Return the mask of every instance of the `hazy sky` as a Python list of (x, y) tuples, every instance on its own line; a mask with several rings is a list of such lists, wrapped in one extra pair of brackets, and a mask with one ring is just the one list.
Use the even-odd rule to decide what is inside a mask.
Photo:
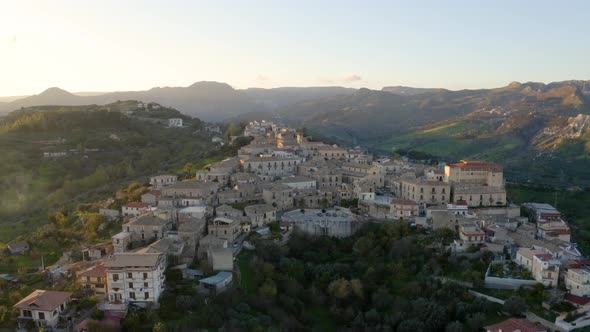
[(203, 79), (226, 82), (237, 88), (258, 87), (335, 85), (376, 88), (386, 85), (405, 85), (423, 87), (443, 87), (453, 89), (503, 86), (512, 81), (554, 81), (572, 79), (590, 79), (590, 1), (341, 1), (252, 1), (104, 1), (48, 1), (2, 0), (0, 4), (0, 96), (38, 93), (50, 86), (57, 86), (72, 91), (138, 90), (159, 86), (186, 86)]

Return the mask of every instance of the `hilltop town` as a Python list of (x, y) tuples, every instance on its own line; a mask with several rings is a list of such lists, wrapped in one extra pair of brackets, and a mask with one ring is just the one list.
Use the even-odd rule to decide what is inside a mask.
[[(551, 321), (552, 326), (566, 330), (588, 325), (585, 314), (590, 308), (590, 263), (572, 242), (570, 225), (552, 205), (532, 202), (518, 206), (507, 201), (502, 165), (488, 161), (469, 159), (447, 164), (419, 164), (403, 158), (376, 158), (361, 147), (347, 148), (316, 141), (302, 131), (268, 121), (252, 121), (246, 125), (242, 135), (250, 141), (238, 150), (237, 155), (208, 165), (186, 180), (172, 174), (160, 174), (149, 177), (149, 190), (120, 208), (102, 207), (98, 212), (106, 218), (123, 222), (111, 242), (84, 249), (83, 261), (48, 267), (47, 272), (53, 280), (72, 277), (86, 295), (98, 298), (97, 309), (112, 322), (120, 321), (135, 308), (158, 307), (161, 296), (168, 290), (167, 274), (173, 270), (205, 296), (214, 297), (242, 284), (240, 267), (236, 259), (242, 252), (255, 250), (259, 239), (267, 239), (282, 247), (297, 233), (312, 237), (349, 238), (370, 223), (403, 223), (421, 234), (444, 233), (451, 236), (432, 244), (432, 250), (455, 257), (491, 257), (482, 278), (470, 282), (480, 282), (486, 289), (505, 290), (541, 284), (550, 292), (559, 291), (559, 303), (569, 302), (573, 309)], [(65, 328), (69, 324), (81, 330), (91, 319), (86, 315), (73, 321), (69, 303), (82, 301), (74, 291), (36, 290), (13, 305), (19, 327)], [(7, 249), (14, 255), (30, 250), (28, 242), (12, 242)], [(182, 126), (182, 119), (174, 119), (169, 126)], [(16, 285), (18, 281), (5, 274), (4, 279)], [(229, 142), (240, 139), (239, 134), (228, 138)]]

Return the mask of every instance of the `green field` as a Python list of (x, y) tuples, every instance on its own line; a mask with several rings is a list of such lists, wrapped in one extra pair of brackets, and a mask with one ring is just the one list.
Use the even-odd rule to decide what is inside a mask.
[(445, 159), (462, 159), (466, 157), (470, 157), (485, 158), (491, 160), (501, 160), (510, 157), (516, 150), (526, 146), (521, 138), (511, 135), (494, 136), (488, 137), (484, 135), (490, 128), (487, 123), (478, 121), (458, 121), (447, 124), (390, 137), (389, 139), (376, 145), (375, 149), (379, 151), (388, 152), (401, 149), (418, 151), (422, 152)]

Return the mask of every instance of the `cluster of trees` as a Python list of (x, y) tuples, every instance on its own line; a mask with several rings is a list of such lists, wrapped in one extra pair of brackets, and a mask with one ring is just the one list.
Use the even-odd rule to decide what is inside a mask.
[[(145, 323), (150, 326), (159, 322), (167, 329), (173, 331), (187, 331), (193, 326), (217, 328), (222, 327), (230, 330), (263, 331), (273, 327), (285, 330), (307, 330), (328, 331), (333, 330), (440, 331), (478, 331), (502, 310), (501, 306), (473, 296), (463, 287), (455, 283), (442, 283), (437, 277), (452, 267), (448, 255), (435, 252), (433, 244), (449, 237), (443, 231), (430, 234), (420, 233), (403, 222), (368, 224), (354, 236), (344, 239), (313, 237), (295, 233), (286, 245), (282, 246), (271, 240), (254, 239), (256, 246), (255, 252), (247, 252), (239, 257), (240, 275), (235, 289), (207, 301), (195, 292), (192, 288), (173, 276), (167, 276), (168, 286), (155, 320)], [(514, 303), (512, 312), (518, 311), (520, 303)]]

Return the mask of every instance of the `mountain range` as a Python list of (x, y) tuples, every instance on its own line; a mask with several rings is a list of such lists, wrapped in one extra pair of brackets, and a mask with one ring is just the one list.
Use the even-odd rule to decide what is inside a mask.
[(35, 105), (64, 105), (105, 104), (121, 100), (138, 100), (157, 103), (177, 109), (185, 114), (208, 121), (242, 121), (272, 117), (297, 127), (306, 127), (312, 134), (340, 143), (362, 145), (377, 152), (388, 153), (392, 151), (416, 151), (445, 159), (456, 159), (464, 157), (479, 157), (525, 168), (531, 158), (540, 158), (540, 166), (553, 160), (544, 173), (549, 175), (554, 167), (563, 167), (558, 162), (563, 160), (576, 167), (572, 172), (590, 170), (590, 136), (586, 116), (590, 115), (590, 81), (565, 81), (546, 84), (533, 82), (522, 83), (513, 82), (501, 88), (453, 91), (444, 89), (428, 89), (397, 86), (377, 90), (336, 87), (313, 87), (301, 88), (291, 87), (268, 89), (253, 88), (238, 90), (225, 83), (209, 82), (198, 82), (187, 87), (163, 87), (143, 91), (73, 94), (57, 88), (51, 88), (38, 95), (30, 96), (0, 104), (0, 113)]
[(74, 94), (56, 87), (50, 88), (39, 94), (20, 98), (16, 97), (7, 97), (5, 102), (0, 102), (0, 114), (5, 113), (25, 107), (47, 105), (62, 105), (66, 106), (95, 104), (100, 105), (111, 103), (121, 100), (138, 100), (146, 102), (154, 102), (177, 109), (185, 114), (209, 121), (219, 121), (253, 112), (269, 112), (284, 106), (304, 100), (339, 94), (352, 94), (356, 89), (337, 87), (307, 87), (303, 88), (291, 87), (271, 89), (256, 89), (236, 90), (226, 83), (210, 82), (198, 82), (186, 87), (158, 87), (143, 91), (133, 91), (98, 93), (84, 93)]

